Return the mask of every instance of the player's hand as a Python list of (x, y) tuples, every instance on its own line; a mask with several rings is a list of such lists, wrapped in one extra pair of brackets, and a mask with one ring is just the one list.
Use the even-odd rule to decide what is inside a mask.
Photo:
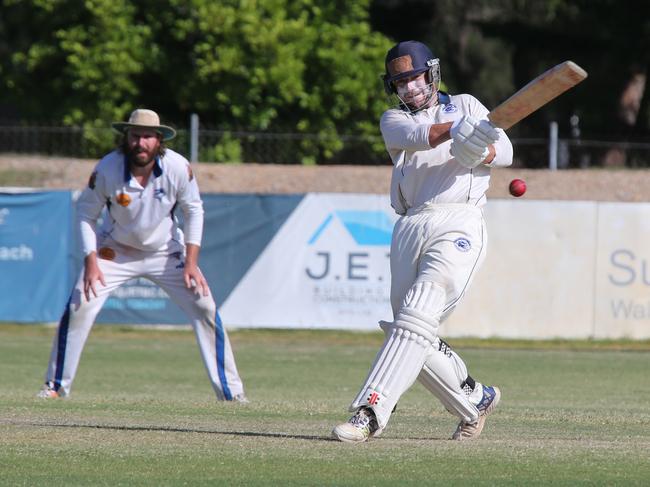
[(477, 154), (476, 152), (469, 150), (465, 144), (460, 143), (460, 144), (454, 141), (451, 145), (450, 152), (457, 162), (468, 169), (472, 169), (483, 163), (490, 154), (489, 148), (487, 147), (481, 152)]
[(106, 285), (104, 275), (99, 266), (97, 260), (96, 252), (91, 252), (85, 259), (83, 284), (84, 282), (84, 294), (87, 301), (90, 301), (91, 295), (90, 297), (91, 291), (94, 297), (97, 297), (96, 284), (98, 280), (105, 288)]
[(188, 289), (193, 289), (197, 293), (207, 296), (209, 295), (209, 287), (207, 282), (197, 265), (188, 264), (187, 261), (184, 270), (184, 280), (185, 284)]
[(481, 119), (474, 127), (476, 136), (481, 138), (486, 141), (488, 141), (488, 145), (493, 144), (499, 139), (500, 135), (499, 131), (496, 128), (490, 121), (485, 119)]
[(476, 120), (472, 117), (468, 116), (464, 116), (455, 122), (450, 129), (450, 134), (452, 141), (458, 145), (463, 145), (463, 151), (476, 154), (477, 156), (483, 153), (488, 146), (495, 143), (499, 137), (499, 133), (493, 125), (487, 120)]

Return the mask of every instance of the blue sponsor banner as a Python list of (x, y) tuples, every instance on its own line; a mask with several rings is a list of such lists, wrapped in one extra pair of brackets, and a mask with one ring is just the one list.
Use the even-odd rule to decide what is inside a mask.
[[(72, 288), (83, 268), (78, 231), (75, 223), (73, 193), (67, 192), (7, 192), (0, 195), (0, 321), (37, 322), (58, 322)], [(218, 306), (223, 303), (240, 280), (301, 201), (305, 195), (203, 194), (205, 212), (204, 231), (200, 260), (200, 266), (210, 286)], [(97, 323), (114, 323), (185, 324), (189, 321), (183, 311), (178, 308), (161, 288), (143, 277), (130, 281), (113, 292), (98, 315)]]
[(96, 322), (117, 324), (122, 323), (136, 324), (140, 323), (153, 324), (179, 324), (188, 323), (186, 316), (169, 298), (163, 290), (152, 282), (143, 278), (138, 278), (131, 280), (113, 292), (104, 305), (97, 318)]
[(58, 321), (66, 301), (70, 284), (70, 263), (69, 258), (72, 239), (71, 230), (71, 193), (67, 191), (49, 192), (0, 192), (0, 321), (35, 322), (49, 322)]
[[(204, 230), (199, 265), (209, 284), (218, 306), (223, 302), (305, 195), (205, 194), (201, 196), (204, 204)], [(102, 323), (188, 324), (187, 316), (176, 306), (162, 289), (146, 279), (133, 279), (112, 293), (96, 320)]]

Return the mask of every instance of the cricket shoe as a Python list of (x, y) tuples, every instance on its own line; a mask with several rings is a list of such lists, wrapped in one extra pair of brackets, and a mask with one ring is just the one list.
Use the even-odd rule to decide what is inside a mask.
[(479, 437), (484, 427), (487, 416), (494, 410), (500, 401), (501, 393), (499, 387), (481, 385), (483, 391), (483, 395), (481, 401), (476, 406), (479, 412), (479, 417), (477, 421), (472, 423), (461, 421), (458, 425), (451, 439), (461, 441), (475, 439)]
[(332, 437), (340, 441), (348, 443), (358, 443), (368, 441), (368, 439), (381, 431), (378, 425), (374, 412), (370, 408), (364, 407), (360, 407), (357, 411), (347, 422), (338, 425), (332, 431)]
[(234, 396), (233, 397), (231, 401), (233, 402), (237, 402), (242, 404), (246, 404), (250, 403), (250, 402), (244, 393), (241, 393)]
[(48, 384), (46, 383), (43, 387), (37, 394), (37, 398), (48, 399), (57, 398), (61, 397), (57, 391)]

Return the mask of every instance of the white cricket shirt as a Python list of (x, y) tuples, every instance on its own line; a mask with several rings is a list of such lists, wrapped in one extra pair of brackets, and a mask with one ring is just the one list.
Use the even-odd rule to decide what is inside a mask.
[[(203, 225), (203, 208), (197, 183), (187, 159), (170, 149), (166, 149), (164, 157), (157, 159), (152, 174), (143, 188), (131, 174), (125, 155), (116, 149), (98, 162), (86, 188), (82, 193), (77, 203), (77, 212), (84, 256), (97, 249), (97, 234), (108, 236), (118, 243), (142, 250), (155, 251), (159, 250), (182, 251), (185, 243), (201, 244)], [(104, 206), (108, 210), (100, 229), (96, 233), (96, 225)], [(183, 213), (185, 236), (181, 229), (175, 212), (179, 209)]]
[(384, 142), (394, 164), (391, 183), (391, 204), (398, 214), (405, 214), (408, 209), (418, 207), (426, 203), (442, 204), (459, 203), (482, 206), (486, 203), (485, 193), (489, 187), (490, 167), (509, 166), (512, 162), (513, 149), (510, 141), (504, 131), (499, 128), (500, 136), (495, 144), (496, 156), (489, 166), (481, 165), (473, 169), (468, 169), (457, 162), (450, 154), (451, 139), (434, 148), (430, 147), (428, 141), (429, 129), (431, 125), (454, 121), (467, 114), (477, 119), (487, 119), (488, 111), (475, 97), (465, 94), (450, 96), (449, 103), (436, 105), (413, 114), (397, 108), (387, 110), (381, 117), (380, 126)]

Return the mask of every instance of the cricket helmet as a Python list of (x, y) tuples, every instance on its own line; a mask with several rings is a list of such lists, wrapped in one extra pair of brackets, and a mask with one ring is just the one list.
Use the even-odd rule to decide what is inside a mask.
[(424, 72), (428, 72), (427, 82), (435, 84), (436, 90), (440, 80), (440, 72), (439, 59), (435, 57), (429, 48), (424, 44), (420, 42), (411, 40), (398, 43), (388, 51), (385, 61), (385, 74), (382, 76), (386, 93), (390, 95), (396, 93), (396, 89), (394, 85), (394, 81), (404, 78), (415, 76)]

